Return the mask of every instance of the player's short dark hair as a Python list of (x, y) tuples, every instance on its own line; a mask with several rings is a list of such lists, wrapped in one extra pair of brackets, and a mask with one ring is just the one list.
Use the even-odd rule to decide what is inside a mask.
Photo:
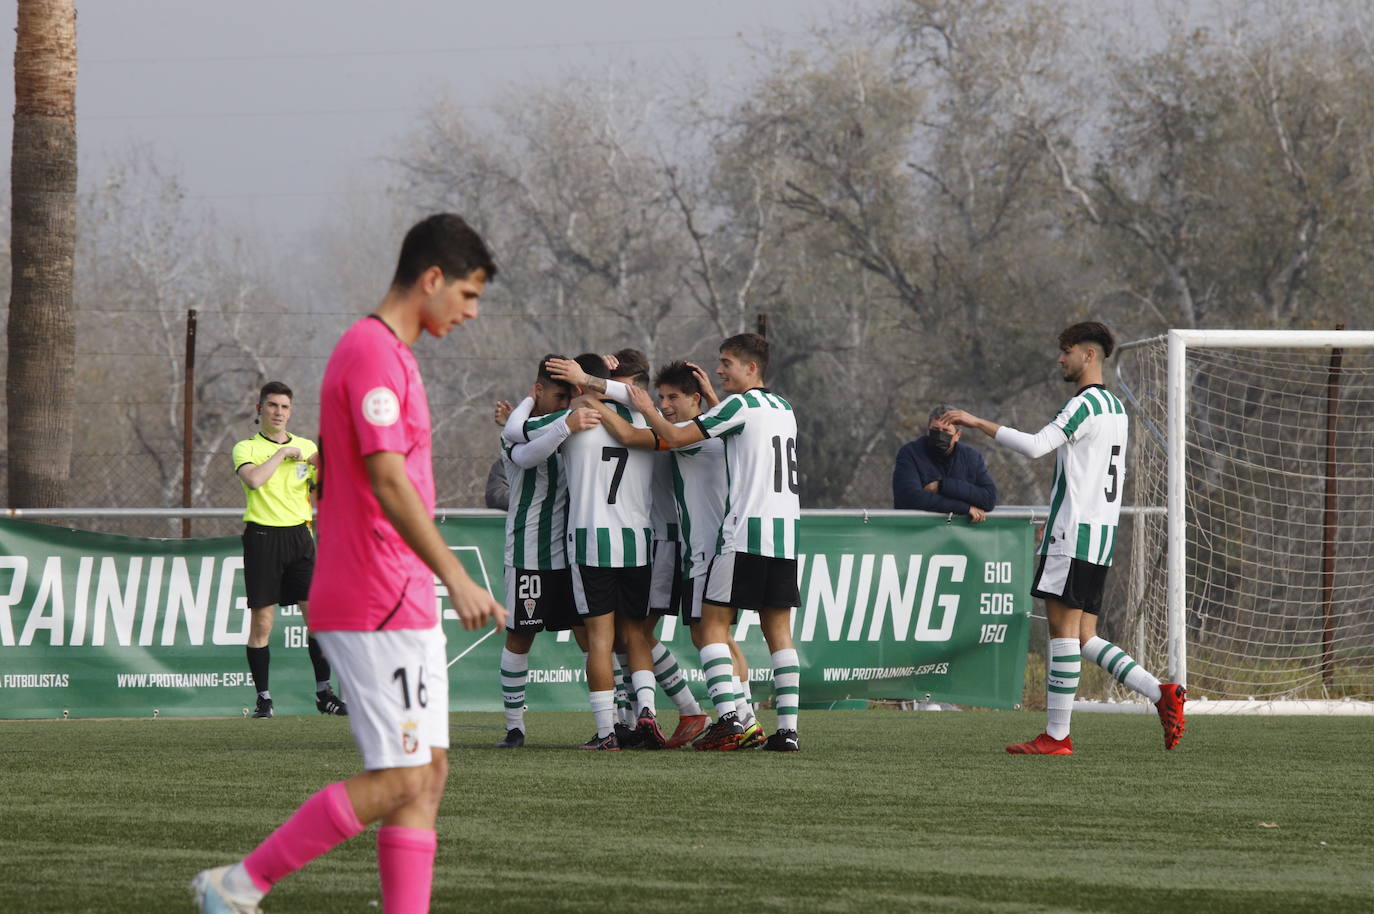
[(758, 363), (760, 377), (766, 376), (769, 359), (769, 345), (767, 339), (756, 333), (742, 333), (725, 339), (720, 345), (719, 352), (728, 353)]
[(257, 404), (262, 405), (270, 395), (284, 395), (290, 399), (294, 399), (293, 392), (285, 383), (278, 381), (269, 381), (261, 388)]
[(1077, 323), (1061, 331), (1058, 338), (1059, 346), (1063, 349), (1082, 343), (1094, 343), (1103, 349), (1104, 359), (1111, 356), (1116, 346), (1114, 336), (1106, 325), (1100, 322), (1092, 321)]
[(617, 367), (611, 371), (611, 376), (618, 378), (627, 378), (637, 382), (647, 383), (650, 370), (647, 357), (639, 350), (631, 348), (625, 348), (613, 353), (618, 363)]
[(574, 360), (588, 376), (605, 379), (610, 376), (604, 359), (601, 355), (594, 353), (586, 353), (576, 356)]
[(392, 288), (405, 289), (413, 285), (426, 270), (437, 265), (448, 282), (465, 279), (478, 269), (484, 271), (486, 281), (492, 280), (497, 275), (497, 268), (491, 254), (480, 235), (459, 216), (451, 213), (440, 213), (429, 216), (412, 226), (404, 238), (392, 284)]
[(536, 382), (548, 385), (555, 385), (571, 393), (571, 385), (565, 381), (555, 378), (548, 372), (547, 362), (552, 359), (563, 359), (567, 357), (559, 354), (551, 353), (545, 355), (539, 360), (536, 378)]
[(666, 385), (676, 388), (689, 396), (703, 393), (695, 372), (683, 361), (679, 360), (662, 365), (653, 382), (655, 387)]

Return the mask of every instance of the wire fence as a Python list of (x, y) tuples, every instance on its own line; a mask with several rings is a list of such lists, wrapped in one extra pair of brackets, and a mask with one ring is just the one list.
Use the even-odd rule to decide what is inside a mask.
[[(890, 508), (893, 460), (900, 447), (923, 431), (927, 412), (935, 403), (976, 401), (975, 394), (950, 388), (904, 355), (862, 354), (832, 344), (847, 319), (801, 309), (769, 315), (768, 330), (775, 349), (773, 387), (797, 407), (803, 507)], [(182, 416), (186, 311), (153, 306), (78, 311), (76, 430), (68, 503), (80, 507), (181, 507), (183, 439)], [(590, 308), (560, 315), (497, 308), (443, 340), (422, 339), (415, 348), (431, 403), (438, 506), (454, 508), (482, 507), (487, 473), (498, 452), (498, 430), (491, 420), (495, 400), (519, 401), (532, 385), (538, 360), (548, 352), (611, 351), (626, 346), (644, 349), (654, 366), (681, 357), (709, 367), (715, 365), (717, 333), (702, 320), (677, 321), (638, 340), (619, 314)], [(230, 459), (234, 443), (257, 433), (253, 407), (259, 387), (268, 380), (282, 380), (295, 390), (290, 432), (317, 440), (319, 382), (334, 341), (363, 311), (295, 311), (251, 305), (198, 308), (191, 460), (191, 507), (221, 507), (242, 504), (244, 496)], [(1050, 468), (1032, 467), (978, 441), (969, 441), (983, 450), (1006, 503), (1043, 502)], [(100, 526), (108, 532), (154, 536), (180, 536), (178, 520), (123, 519)], [(195, 535), (229, 535), (239, 528), (232, 519), (195, 520)], [(1038, 405), (1031, 410), (1014, 401), (1007, 408), (1043, 423), (1056, 404)]]

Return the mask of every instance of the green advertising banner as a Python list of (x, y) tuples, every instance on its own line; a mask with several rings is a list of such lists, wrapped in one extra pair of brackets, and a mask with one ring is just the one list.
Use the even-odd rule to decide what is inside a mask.
[[(0, 718), (162, 716), (245, 715), (255, 696), (243, 653), (249, 628), (238, 537), (191, 540), (142, 539), (98, 534), (21, 521), (0, 520)], [(912, 699), (993, 707), (1014, 707), (1020, 699), (1029, 627), (1032, 527), (1024, 520), (990, 518), (980, 526), (928, 515), (807, 514), (802, 518), (801, 605), (794, 614), (793, 633), (802, 663), (801, 700), (808, 704), (854, 699)], [(500, 710), (498, 671), (503, 634), (489, 629), (469, 633), (460, 628), (442, 587), (435, 588), (448, 640), (452, 702), (454, 710)], [(581, 654), (567, 633), (541, 635), (532, 651), (527, 701), (531, 710), (584, 709), (586, 690)], [(304, 618), (297, 607), (280, 607), (272, 635), (271, 689), (278, 714), (315, 713)], [(503, 518), (494, 514), (441, 519), (440, 529), (469, 572), (495, 594), (502, 594)], [(756, 613), (743, 613), (734, 631), (746, 654), (756, 700), (771, 694), (771, 667)], [(673, 650), (696, 692), (705, 690), (688, 630), (671, 617), (661, 624), (660, 639)]]

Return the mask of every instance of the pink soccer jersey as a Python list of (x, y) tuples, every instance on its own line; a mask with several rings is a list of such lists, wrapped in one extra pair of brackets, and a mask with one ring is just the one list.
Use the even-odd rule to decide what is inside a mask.
[(438, 622), (433, 573), (403, 540), (383, 514), (372, 489), (363, 458), (382, 451), (404, 454), (407, 474), (431, 515), (435, 506), (430, 417), (424, 386), (412, 351), (381, 320), (371, 316), (355, 323), (341, 338), (328, 361), (322, 384), (320, 410), (320, 448), (323, 466), (318, 512), (317, 558), (311, 586), (308, 623), (313, 631), (362, 631), (433, 628)]

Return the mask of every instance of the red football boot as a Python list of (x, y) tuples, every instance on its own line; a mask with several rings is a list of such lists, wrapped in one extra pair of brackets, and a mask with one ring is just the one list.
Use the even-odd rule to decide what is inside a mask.
[(1005, 749), (1011, 754), (1073, 755), (1071, 737), (1067, 736), (1061, 740), (1057, 740), (1051, 737), (1046, 733), (1042, 733), (1029, 742), (1009, 745)]
[(1182, 686), (1172, 683), (1161, 683), (1161, 699), (1155, 704), (1164, 732), (1164, 746), (1166, 750), (1173, 750), (1180, 740), (1185, 728), (1184, 706), (1186, 699), (1186, 689)]

